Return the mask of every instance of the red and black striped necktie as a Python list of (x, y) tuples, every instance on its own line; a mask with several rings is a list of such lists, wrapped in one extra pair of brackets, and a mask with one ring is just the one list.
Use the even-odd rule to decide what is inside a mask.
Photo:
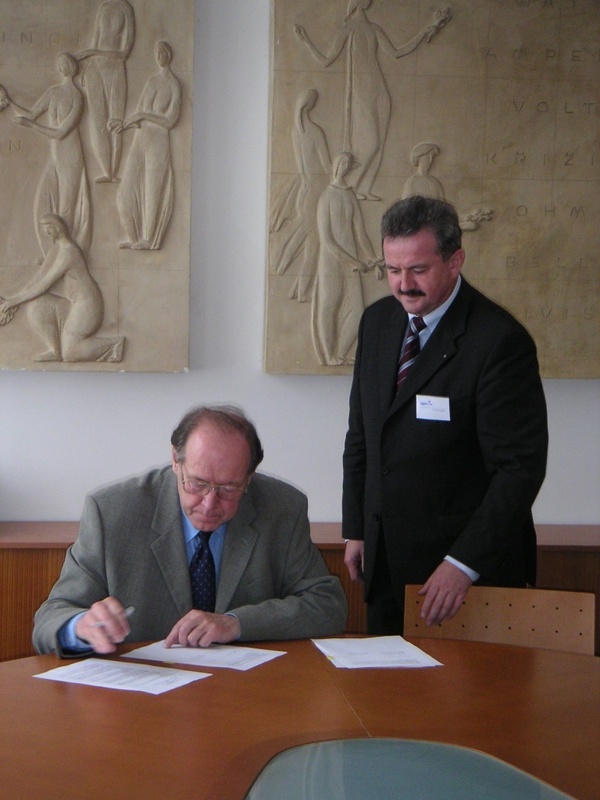
[(408, 336), (405, 341), (400, 360), (398, 369), (396, 386), (398, 390), (405, 379), (410, 368), (419, 354), (420, 350), (419, 333), (427, 326), (422, 317), (415, 316), (410, 319)]

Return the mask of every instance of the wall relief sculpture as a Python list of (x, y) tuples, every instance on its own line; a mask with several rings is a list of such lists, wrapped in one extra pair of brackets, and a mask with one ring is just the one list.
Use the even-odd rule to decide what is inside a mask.
[[(4, 88), (5, 106), (13, 112), (12, 123), (34, 131), (48, 140), (48, 158), (36, 191), (33, 207), (33, 219), (40, 246), (44, 253), (48, 244), (41, 227), (42, 213), (60, 211), (74, 238), (85, 250), (89, 249), (92, 236), (92, 215), (89, 190), (79, 130), (84, 110), (84, 100), (81, 90), (74, 81), (79, 68), (77, 60), (67, 53), (61, 53), (57, 58), (56, 67), (62, 78), (61, 83), (46, 90), (30, 110), (18, 105)], [(38, 122), (43, 117), (44, 123)]]
[(0, 369), (179, 371), (188, 367), (190, 183), (191, 159), (191, 101), (194, 0), (179, 0), (167, 10), (161, 0), (46, 0), (32, 4), (0, 0), (0, 221), (6, 234), (0, 244)]
[(364, 307), (364, 301), (360, 273), (367, 270), (369, 265), (376, 260), (376, 255), (365, 229), (360, 206), (354, 189), (347, 182), (348, 173), (359, 167), (352, 153), (343, 151), (334, 158), (332, 181), (319, 198), (317, 209), (317, 221), (319, 236), (319, 253), (316, 281), (313, 296), (313, 340), (320, 364), (336, 366), (352, 363), (351, 349)]
[(58, 215), (47, 213), (40, 218), (40, 225), (51, 241), (40, 269), (13, 297), (0, 299), (0, 313), (6, 321), (10, 321), (21, 304), (27, 304), (27, 316), (32, 327), (45, 343), (47, 349), (33, 358), (37, 362), (68, 362), (97, 361), (120, 362), (122, 358), (124, 336), (100, 338), (94, 336), (102, 324), (104, 313), (104, 302), (100, 288), (89, 272), (84, 252), (71, 236), (67, 223)]
[(536, 339), (542, 372), (547, 377), (600, 377), (600, 257), (597, 253), (597, 221), (600, 215), (600, 9), (597, 0), (454, 0), (449, 5), (405, 0), (272, 0), (270, 184), (264, 367), (268, 373), (350, 374), (361, 310), (388, 291), (380, 260), (379, 222), (385, 209), (397, 198), (417, 193), (448, 199), (458, 210), (467, 257), (464, 274), (474, 285), (515, 313)]
[(128, 239), (120, 244), (120, 248), (159, 250), (173, 211), (174, 181), (170, 148), (170, 131), (177, 123), (181, 109), (181, 84), (170, 68), (173, 52), (168, 42), (159, 41), (154, 49), (160, 71), (148, 79), (140, 98), (137, 111), (123, 122), (115, 120), (108, 124), (111, 130), (119, 135), (130, 129), (135, 130), (117, 197), (117, 202), (122, 226)]

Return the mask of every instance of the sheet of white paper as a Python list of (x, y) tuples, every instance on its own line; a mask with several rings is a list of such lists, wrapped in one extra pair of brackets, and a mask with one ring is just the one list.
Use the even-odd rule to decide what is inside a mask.
[(175, 646), (170, 648), (164, 648), (164, 640), (135, 649), (122, 656), (124, 658), (130, 658), (159, 661), (163, 663), (170, 663), (209, 667), (221, 667), (239, 670), (249, 670), (286, 653), (282, 651), (276, 651), (256, 648), (213, 644), (206, 648), (188, 647)]
[(439, 662), (400, 636), (383, 636), (379, 637), (354, 638), (343, 639), (337, 638), (312, 640), (316, 647), (326, 655), (336, 667), (343, 668), (402, 667), (407, 668), (442, 666)]
[(34, 677), (70, 683), (75, 683), (98, 687), (144, 692), (157, 695), (204, 678), (211, 677), (210, 673), (203, 673), (136, 664), (125, 664), (114, 661), (90, 658), (85, 660), (35, 675)]

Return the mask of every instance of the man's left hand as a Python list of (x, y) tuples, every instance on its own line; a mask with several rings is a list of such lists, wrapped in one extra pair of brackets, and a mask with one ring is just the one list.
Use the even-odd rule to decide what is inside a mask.
[(421, 616), (429, 626), (441, 623), (445, 619), (451, 619), (459, 610), (472, 583), (471, 579), (459, 568), (447, 561), (443, 561), (432, 574), (417, 594), (425, 596), (421, 611)]
[(239, 639), (241, 632), (239, 620), (234, 616), (226, 614), (217, 614), (193, 609), (177, 622), (165, 640), (164, 646), (168, 648), (174, 645), (202, 647), (207, 647), (213, 643), (227, 643)]

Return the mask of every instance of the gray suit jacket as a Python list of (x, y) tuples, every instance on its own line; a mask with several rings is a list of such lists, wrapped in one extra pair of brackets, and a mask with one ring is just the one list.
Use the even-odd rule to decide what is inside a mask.
[[(175, 475), (168, 466), (96, 491), (86, 498), (77, 541), (68, 549), (61, 574), (47, 599), (34, 616), (33, 644), (38, 653), (61, 652), (56, 635), (61, 626), (76, 614), (110, 595), (136, 608), (130, 620), (131, 631), (127, 641), (144, 641), (164, 639), (175, 623), (193, 607)], [(338, 578), (331, 576), (319, 552), (310, 539), (306, 496), (286, 483), (263, 475), (254, 476), (234, 518), (228, 524), (221, 564), (215, 612), (233, 611), (241, 622), (242, 640), (259, 640), (314, 637), (339, 634), (344, 628), (347, 604)]]

